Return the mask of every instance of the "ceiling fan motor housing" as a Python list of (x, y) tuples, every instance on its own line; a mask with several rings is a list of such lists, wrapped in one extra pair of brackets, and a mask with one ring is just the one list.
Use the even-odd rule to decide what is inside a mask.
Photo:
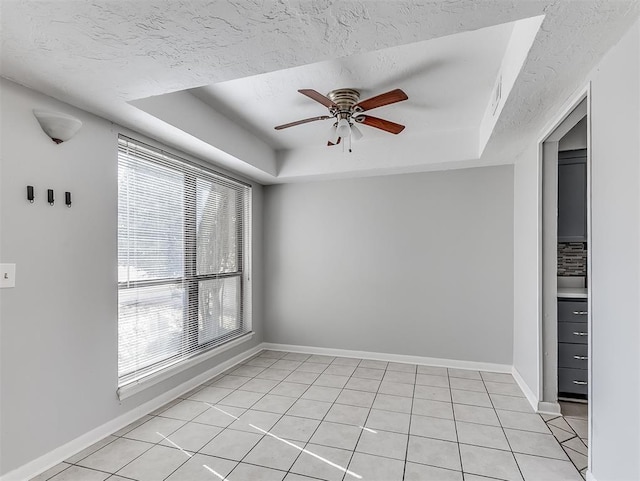
[(338, 119), (344, 118), (350, 120), (351, 116), (355, 113), (354, 106), (360, 101), (360, 91), (353, 89), (346, 88), (342, 89), (337, 89), (332, 91), (327, 94), (327, 97), (335, 103), (339, 107), (335, 113)]

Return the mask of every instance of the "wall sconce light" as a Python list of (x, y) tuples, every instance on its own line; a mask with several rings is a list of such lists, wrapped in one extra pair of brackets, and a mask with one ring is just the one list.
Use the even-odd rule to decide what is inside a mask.
[(70, 139), (75, 135), (82, 125), (82, 122), (78, 119), (69, 115), (61, 113), (45, 111), (35, 109), (33, 113), (40, 125), (43, 131), (57, 144), (59, 144)]

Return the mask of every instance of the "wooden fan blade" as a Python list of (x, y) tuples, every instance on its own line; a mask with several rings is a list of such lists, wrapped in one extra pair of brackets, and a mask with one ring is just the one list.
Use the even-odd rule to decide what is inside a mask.
[(328, 108), (338, 108), (337, 104), (336, 104), (331, 100), (327, 97), (312, 89), (299, 89), (298, 92), (320, 103)]
[(340, 144), (341, 138), (342, 137), (338, 137), (336, 143), (334, 143), (330, 141), (327, 142), (327, 146), (332, 146)]
[(280, 130), (291, 127), (311, 122), (320, 120), (324, 120), (332, 118), (332, 117), (324, 115), (325, 116), (320, 116), (304, 119), (289, 123), (281, 125), (274, 127), (276, 130)]
[(356, 117), (356, 121), (359, 123), (383, 130), (394, 134), (398, 134), (404, 130), (405, 126), (387, 120), (365, 115), (360, 116)]
[(354, 106), (354, 109), (361, 111), (365, 111), (398, 102), (403, 101), (408, 99), (408, 96), (400, 89), (397, 89), (387, 92), (360, 102)]

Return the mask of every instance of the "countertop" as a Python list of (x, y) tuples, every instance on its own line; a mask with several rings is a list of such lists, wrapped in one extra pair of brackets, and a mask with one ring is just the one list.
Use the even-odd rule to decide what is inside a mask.
[(559, 287), (557, 291), (557, 297), (560, 298), (583, 299), (587, 299), (587, 288), (577, 287)]

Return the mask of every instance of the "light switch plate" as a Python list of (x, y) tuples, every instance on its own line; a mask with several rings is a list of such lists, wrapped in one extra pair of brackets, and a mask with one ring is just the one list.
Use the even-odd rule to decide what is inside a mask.
[(0, 288), (11, 288), (15, 287), (16, 264), (0, 264)]

